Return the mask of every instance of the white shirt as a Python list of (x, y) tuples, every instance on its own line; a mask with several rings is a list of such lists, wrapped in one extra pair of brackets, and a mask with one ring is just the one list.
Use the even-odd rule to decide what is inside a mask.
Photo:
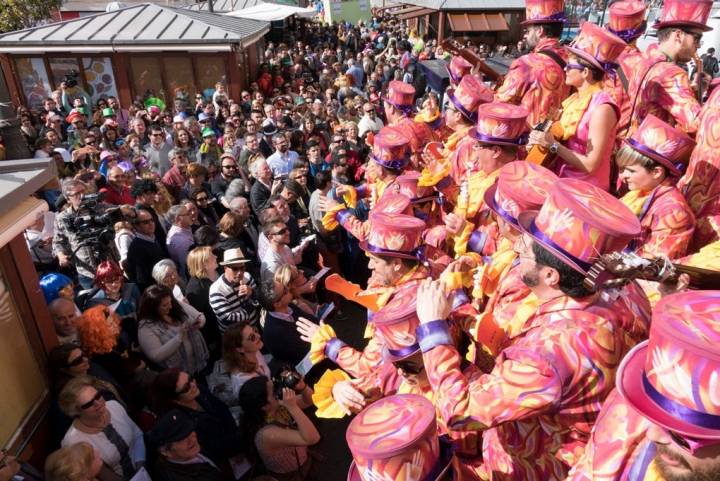
[(367, 114), (362, 117), (358, 123), (359, 135), (362, 138), (365, 133), (369, 131), (376, 133), (381, 129), (384, 125), (381, 119), (376, 115), (374, 119), (371, 119)]

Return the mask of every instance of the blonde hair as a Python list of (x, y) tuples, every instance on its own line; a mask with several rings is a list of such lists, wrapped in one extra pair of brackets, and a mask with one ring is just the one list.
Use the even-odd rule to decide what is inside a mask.
[(82, 389), (86, 387), (91, 387), (95, 389), (99, 392), (103, 390), (109, 390), (119, 399), (117, 391), (109, 383), (87, 375), (75, 377), (68, 381), (59, 393), (58, 400), (58, 404), (62, 412), (68, 416), (74, 418), (80, 413), (77, 403), (77, 397)]
[(80, 442), (70, 446), (64, 447), (50, 454), (45, 462), (45, 477), (47, 481), (81, 481), (87, 479), (95, 458), (95, 452), (93, 447), (87, 442)]
[(284, 264), (277, 268), (274, 274), (274, 281), (286, 288), (288, 288), (291, 286), (293, 279), (297, 274), (298, 270), (295, 266), (288, 264)]
[(204, 246), (202, 247), (198, 247), (190, 251), (187, 258), (187, 266), (190, 276), (200, 279), (207, 279), (208, 277), (206, 270), (206, 265), (213, 254), (211, 246)]
[(632, 165), (638, 165), (648, 170), (648, 171), (659, 165), (659, 164), (649, 157), (639, 152), (628, 145), (622, 145), (622, 147), (617, 151), (615, 159), (617, 165), (620, 169)]

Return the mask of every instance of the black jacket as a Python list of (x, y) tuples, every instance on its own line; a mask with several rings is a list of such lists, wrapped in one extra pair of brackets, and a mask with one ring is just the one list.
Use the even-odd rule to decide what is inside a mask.
[(165, 245), (159, 243), (157, 237), (154, 243), (137, 237), (135, 237), (129, 245), (127, 259), (127, 274), (131, 281), (135, 283), (142, 293), (148, 287), (154, 284), (154, 280), (152, 277), (152, 269), (156, 263), (168, 257)]

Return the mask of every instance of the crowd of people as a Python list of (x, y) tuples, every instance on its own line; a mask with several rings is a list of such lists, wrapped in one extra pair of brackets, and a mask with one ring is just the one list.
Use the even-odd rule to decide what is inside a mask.
[[(606, 28), (585, 22), (571, 44), (562, 45), (563, 0), (527, 0), (524, 38), (508, 73), (494, 83), (482, 77), (483, 66), (446, 53), (437, 42), (383, 16), (355, 26), (307, 23), (284, 43), (269, 44), (255, 81), (234, 100), (221, 80), (210, 99), (198, 94), (195, 104), (162, 111), (151, 93), (125, 110), (113, 96), (91, 105), (62, 91), (45, 101), (43, 113), (22, 109), (23, 133), (39, 157), (53, 157), (60, 182), (37, 193), (52, 207), (25, 233), (60, 344), (50, 352), (52, 452), (44, 465), (48, 481), (157, 479), (170, 481), (250, 479), (323, 480), (336, 465), (314, 461), (320, 434), (312, 419), (354, 417), (347, 431), (351, 480), (720, 480), (719, 340), (720, 286), (720, 201), (716, 125), (720, 94), (711, 78), (718, 64), (697, 57), (712, 1), (666, 0), (656, 27), (659, 42), (641, 53), (634, 42), (646, 30), (646, 4), (632, 0), (612, 3)], [(349, 302), (368, 310), (365, 347), (359, 351), (339, 339), (333, 327), (337, 321), (365, 323), (365, 319), (347, 319)], [(446, 59), (450, 85), (444, 92), (431, 91), (419, 62), (433, 58)], [(13, 476), (21, 466), (5, 453), (0, 472)], [(683, 65), (694, 62), (692, 76)]]

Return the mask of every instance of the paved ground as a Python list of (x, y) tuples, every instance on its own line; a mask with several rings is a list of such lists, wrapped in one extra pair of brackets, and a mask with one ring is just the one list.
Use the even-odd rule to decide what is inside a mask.
[[(321, 419), (314, 419), (323, 439), (314, 449), (325, 457), (317, 471), (319, 473), (317, 481), (346, 481), (348, 469), (352, 459), (345, 438), (346, 429), (351, 419), (347, 417), (339, 420)], [(348, 319), (340, 321), (329, 321), (340, 339), (356, 348), (363, 348), (366, 342), (363, 338), (366, 321), (366, 310), (353, 303), (345, 302), (342, 308)]]

